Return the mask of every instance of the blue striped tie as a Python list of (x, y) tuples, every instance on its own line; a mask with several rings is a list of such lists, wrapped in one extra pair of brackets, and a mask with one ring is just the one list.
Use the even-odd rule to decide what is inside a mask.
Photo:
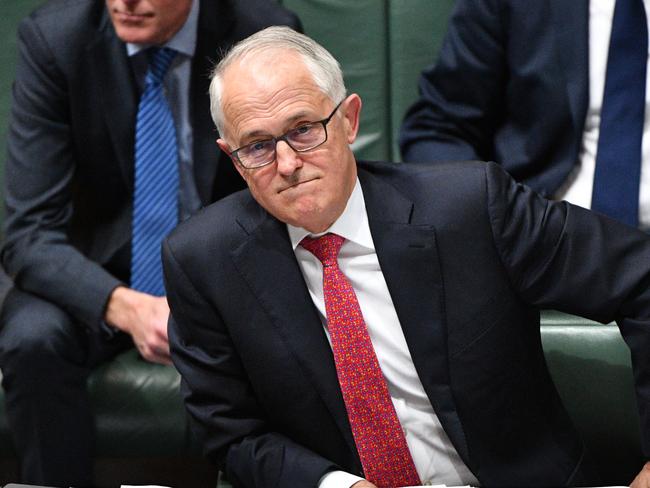
[(132, 229), (131, 288), (157, 296), (164, 296), (160, 248), (162, 239), (178, 224), (178, 194), (179, 182), (176, 134), (173, 116), (164, 94), (163, 79), (175, 54), (173, 50), (166, 48), (153, 48), (148, 51), (149, 61), (149, 68), (146, 75), (145, 86), (139, 104), (136, 124), (135, 161), (135, 181)]
[(646, 71), (648, 59), (648, 30), (643, 0), (617, 0), (614, 13), (607, 65), (606, 78), (603, 100), (592, 199), (592, 209), (608, 215), (632, 226), (638, 226), (638, 208), (645, 106)]

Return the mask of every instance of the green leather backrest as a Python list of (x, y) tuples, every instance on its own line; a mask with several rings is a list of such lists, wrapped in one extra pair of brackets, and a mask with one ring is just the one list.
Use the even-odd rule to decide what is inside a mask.
[(364, 104), (362, 111), (359, 136), (354, 146), (358, 159), (400, 160), (396, 146), (397, 134), (406, 108), (414, 101), (417, 94), (417, 79), (422, 69), (433, 62), (444, 33), (448, 17), (454, 2), (450, 0), (281, 0), (282, 4), (296, 12), (302, 19), (305, 33), (319, 42), (337, 58), (341, 64), (348, 91), (360, 94)]
[(423, 69), (434, 62), (445, 34), (449, 16), (454, 4), (454, 0), (391, 0), (389, 4), (389, 33), (388, 48), (390, 79), (390, 131), (392, 144), (391, 153), (392, 160), (397, 161), (401, 160), (397, 143), (398, 134), (405, 112), (417, 97), (418, 78)]

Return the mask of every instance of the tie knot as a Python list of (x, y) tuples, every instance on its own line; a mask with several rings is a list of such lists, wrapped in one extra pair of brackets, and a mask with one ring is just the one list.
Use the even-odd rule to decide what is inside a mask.
[(168, 48), (150, 48), (147, 53), (148, 57), (149, 66), (146, 78), (147, 84), (152, 83), (162, 83), (165, 75), (168, 70), (171, 63), (176, 54), (175, 50)]
[(300, 245), (314, 255), (325, 267), (336, 263), (338, 254), (345, 239), (338, 235), (332, 233), (328, 233), (318, 238), (305, 237), (301, 242)]

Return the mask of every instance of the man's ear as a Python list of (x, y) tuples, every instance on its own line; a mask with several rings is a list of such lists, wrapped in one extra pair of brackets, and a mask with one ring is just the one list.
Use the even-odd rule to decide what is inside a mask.
[(228, 155), (236, 169), (245, 180), (242, 168), (240, 166), (232, 155), (231, 149), (227, 142), (223, 139), (219, 138), (216, 142), (218, 146), (224, 153)]
[(218, 138), (216, 141), (218, 147), (232, 159), (230, 146), (228, 144), (224, 139)]
[(349, 95), (342, 106), (344, 117), (346, 131), (348, 144), (352, 144), (355, 140), (357, 136), (359, 128), (359, 121), (362, 104), (361, 98), (358, 94), (354, 93)]

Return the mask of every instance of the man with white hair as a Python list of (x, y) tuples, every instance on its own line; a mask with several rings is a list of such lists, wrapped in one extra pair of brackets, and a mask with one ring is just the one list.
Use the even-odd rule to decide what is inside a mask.
[[(346, 95), (339, 65), (327, 51), (306, 36), (279, 27), (266, 29), (237, 44), (215, 69), (210, 90), (213, 117), (221, 133), (219, 144), (250, 187), (207, 208), (178, 227), (163, 244), (163, 260), (171, 315), (169, 329), (172, 360), (180, 372), (186, 405), (207, 452), (237, 487), (394, 487), (427, 484), (536, 486), (580, 486), (599, 482), (595, 469), (558, 396), (545, 365), (540, 339), (538, 308), (551, 306), (606, 321), (618, 319), (636, 361), (642, 429), (649, 436), (647, 343), (650, 328), (650, 242), (645, 234), (565, 203), (552, 203), (516, 183), (496, 165), (477, 163), (412, 166), (356, 161), (350, 147), (359, 130), (360, 96)], [(637, 486), (647, 486), (647, 475), (641, 472)]]

